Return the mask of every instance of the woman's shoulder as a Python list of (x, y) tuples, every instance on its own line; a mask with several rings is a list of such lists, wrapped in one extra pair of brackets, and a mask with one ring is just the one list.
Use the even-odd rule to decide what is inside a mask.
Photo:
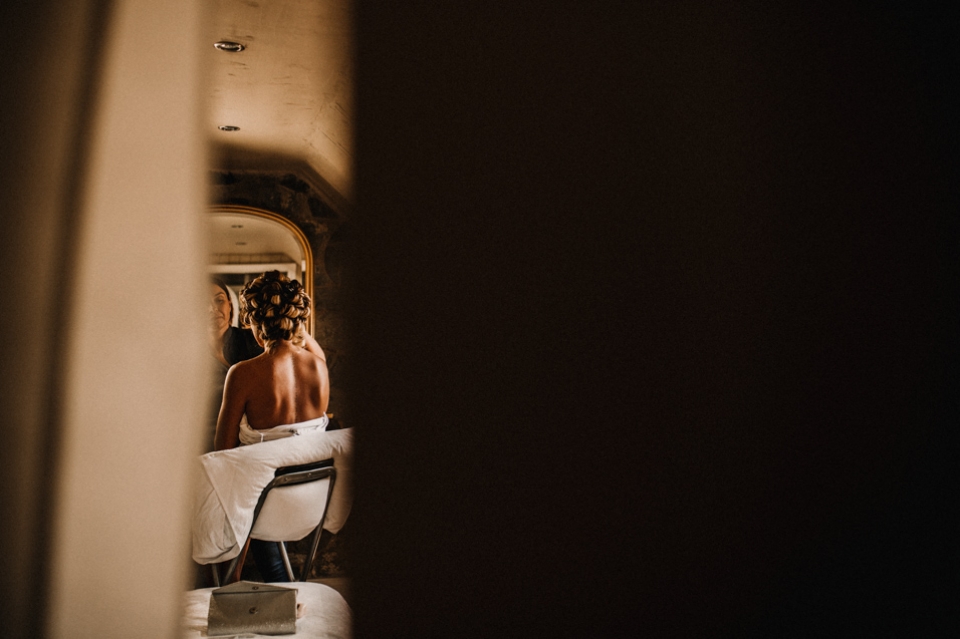
[(314, 366), (326, 368), (326, 360), (315, 353), (305, 348), (301, 348), (296, 354), (298, 360), (310, 366)]
[(258, 355), (249, 359), (237, 362), (230, 367), (227, 373), (228, 377), (235, 382), (245, 378), (256, 376), (258, 371), (262, 366), (262, 355)]

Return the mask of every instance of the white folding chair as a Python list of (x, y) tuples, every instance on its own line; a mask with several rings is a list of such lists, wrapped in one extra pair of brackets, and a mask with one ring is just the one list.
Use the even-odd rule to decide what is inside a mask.
[[(263, 490), (256, 506), (250, 531), (239, 555), (231, 561), (226, 574), (226, 582), (238, 581), (252, 539), (278, 543), (287, 574), (291, 582), (295, 580), (292, 568), (284, 542), (300, 540), (313, 533), (309, 552), (300, 573), (300, 581), (306, 581), (318, 548), (327, 509), (335, 481), (336, 473), (332, 458), (312, 463), (276, 469), (275, 477)], [(213, 572), (216, 585), (220, 585), (219, 573), (215, 566)]]

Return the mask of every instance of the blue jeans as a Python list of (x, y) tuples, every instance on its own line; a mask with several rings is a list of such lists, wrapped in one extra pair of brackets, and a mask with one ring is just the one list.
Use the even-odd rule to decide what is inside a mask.
[(286, 582), (289, 580), (280, 551), (276, 542), (270, 542), (252, 539), (250, 541), (250, 551), (253, 556), (257, 568), (265, 582)]

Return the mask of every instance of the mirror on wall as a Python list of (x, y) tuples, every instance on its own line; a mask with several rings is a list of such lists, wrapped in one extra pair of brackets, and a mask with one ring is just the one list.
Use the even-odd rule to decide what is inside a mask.
[[(261, 209), (239, 206), (219, 206), (211, 209), (210, 221), (211, 225), (210, 253), (208, 261), (208, 273), (224, 280), (230, 289), (234, 304), (238, 308), (237, 296), (247, 282), (266, 271), (279, 270), (290, 278), (299, 280), (307, 291), (312, 291), (313, 258), (309, 243), (301, 230), (289, 220), (276, 214)], [(312, 334), (314, 330), (314, 317), (312, 312), (307, 328)]]

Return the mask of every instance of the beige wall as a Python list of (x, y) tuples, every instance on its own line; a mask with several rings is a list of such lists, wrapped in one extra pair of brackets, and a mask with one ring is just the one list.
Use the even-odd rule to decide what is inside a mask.
[(48, 628), (52, 637), (167, 637), (175, 621), (180, 592), (187, 582), (188, 524), (186, 517), (192, 454), (200, 447), (201, 419), (205, 415), (203, 317), (204, 194), (200, 80), (201, 8), (192, 0), (116, 2), (107, 41), (95, 118), (85, 199), (79, 228), (73, 330), (68, 350), (65, 407), (54, 530), (54, 555)]

